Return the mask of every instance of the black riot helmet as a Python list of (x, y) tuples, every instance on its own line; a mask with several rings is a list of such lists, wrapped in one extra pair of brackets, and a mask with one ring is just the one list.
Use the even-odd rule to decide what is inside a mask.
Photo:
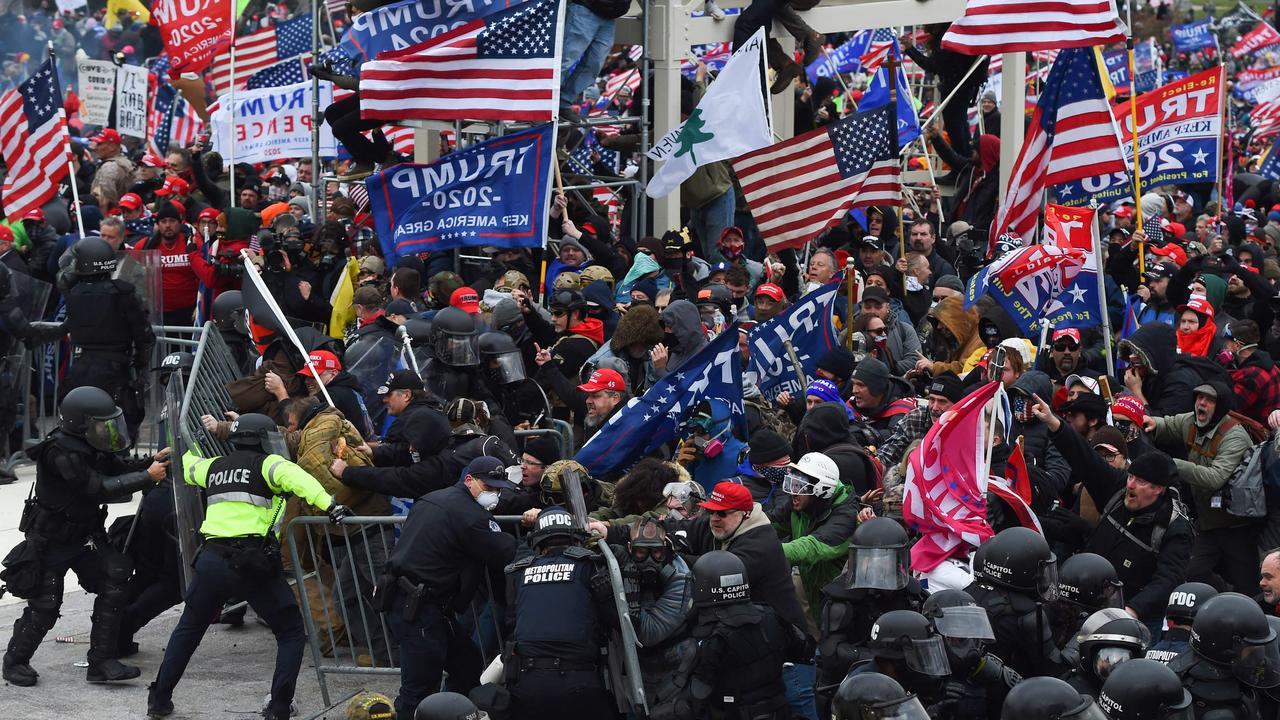
[(575, 311), (586, 312), (587, 304), (585, 298), (580, 291), (574, 290), (558, 290), (551, 296), (550, 303), (550, 308), (553, 314), (560, 312), (571, 315)]
[(928, 595), (920, 611), (933, 625), (938, 634), (942, 636), (949, 660), (954, 670), (969, 671), (977, 667), (981, 660), (985, 644), (994, 641), (994, 633), (986, 609), (977, 604), (974, 598), (963, 590), (945, 589)]
[(247, 317), (246, 308), (241, 291), (237, 290), (229, 290), (218, 294), (211, 305), (211, 317), (217, 327), (223, 332), (233, 332), (246, 336), (250, 334)]
[(695, 304), (701, 313), (705, 311), (709, 314), (713, 313), (718, 309), (726, 322), (732, 321), (735, 315), (732, 293), (728, 287), (721, 283), (713, 283), (705, 286), (697, 292)]
[(434, 349), (436, 358), (448, 365), (458, 367), (478, 365), (478, 358), (475, 342), (476, 338), (475, 320), (471, 315), (458, 308), (450, 306), (439, 310), (433, 318)]
[(58, 407), (60, 428), (66, 434), (84, 439), (91, 447), (104, 452), (120, 452), (129, 448), (132, 443), (122, 411), (107, 392), (97, 387), (82, 386), (67, 393)]
[(1205, 583), (1195, 582), (1187, 582), (1176, 587), (1170, 594), (1166, 608), (1166, 616), (1171, 624), (1191, 625), (1200, 607), (1211, 598), (1216, 596), (1219, 592), (1213, 587)]
[(975, 579), (983, 583), (1036, 596), (1046, 600), (1056, 599), (1057, 589), (1056, 559), (1042, 535), (1034, 530), (1022, 527), (1012, 527), (1004, 530), (980, 545), (975, 554), (974, 567)]
[(153, 370), (159, 374), (159, 381), (166, 386), (173, 372), (180, 372), (185, 380), (189, 378), (195, 362), (195, 355), (189, 352), (182, 351), (167, 354)]
[(239, 416), (230, 426), (229, 442), (238, 449), (259, 450), (263, 452), (282, 455), (288, 457), (283, 438), (275, 421), (265, 414), (257, 413), (247, 413)]
[(1098, 704), (1111, 720), (1193, 720), (1195, 716), (1191, 696), (1173, 670), (1163, 663), (1138, 657), (1116, 667), (1107, 678), (1098, 697)]
[(408, 318), (403, 326), (409, 338), (413, 341), (414, 345), (424, 344), (429, 343), (432, 335), (433, 327), (432, 321), (420, 318)]
[(694, 591), (693, 602), (696, 607), (711, 607), (750, 602), (750, 584), (745, 566), (740, 558), (730, 552), (717, 550), (703, 554), (693, 566), (694, 582)]
[(858, 525), (849, 544), (849, 562), (848, 587), (869, 589), (900, 590), (907, 586), (910, 576), (910, 563), (907, 532), (897, 520), (883, 517), (874, 517)]
[(1066, 559), (1058, 569), (1058, 601), (1073, 604), (1087, 614), (1105, 608), (1124, 608), (1123, 586), (1113, 565), (1108, 559), (1093, 553), (1079, 553)]
[(1105, 681), (1113, 669), (1123, 663), (1143, 656), (1150, 643), (1150, 632), (1146, 626), (1121, 608), (1105, 608), (1092, 614), (1086, 619), (1076, 637), (1081, 668), (1099, 681)]
[(1211, 598), (1197, 611), (1192, 627), (1190, 645), (1195, 654), (1212, 663), (1229, 666), (1238, 680), (1248, 685), (1259, 688), (1270, 688), (1280, 684), (1280, 652), (1277, 648), (1276, 635), (1261, 608), (1250, 598), (1239, 593), (1225, 592)]
[(934, 631), (928, 619), (920, 613), (910, 610), (895, 610), (882, 614), (873, 625), (867, 646), (869, 651), (878, 659), (902, 660), (908, 669), (929, 677), (944, 677), (950, 675), (951, 670), (943, 640)]
[(1025, 679), (1010, 690), (1002, 707), (1001, 720), (1109, 720), (1092, 698), (1082, 694), (1060, 679), (1049, 677), (1033, 677)]
[(75, 251), (74, 270), (79, 279), (95, 276), (110, 275), (115, 272), (117, 264), (116, 251), (105, 241), (98, 237), (87, 237), (77, 242), (74, 247)]
[(866, 672), (847, 676), (841, 683), (831, 703), (832, 720), (927, 720), (928, 715), (916, 696), (906, 691), (898, 681), (880, 673)]
[(447, 692), (437, 692), (423, 699), (418, 705), (414, 712), (414, 720), (480, 720), (483, 716), (476, 706), (465, 696), (457, 693)]
[(478, 341), (478, 349), (482, 367), (498, 384), (503, 385), (522, 381), (527, 377), (521, 352), (510, 335), (502, 332), (487, 332), (480, 335)]
[(571, 513), (562, 507), (552, 506), (539, 511), (534, 528), (530, 534), (530, 543), (534, 549), (542, 549), (551, 545), (568, 545), (579, 544), (582, 539), (582, 533), (577, 527)]

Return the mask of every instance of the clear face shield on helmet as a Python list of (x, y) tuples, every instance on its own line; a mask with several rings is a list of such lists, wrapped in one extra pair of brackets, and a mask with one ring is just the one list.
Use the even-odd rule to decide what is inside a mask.
[(1098, 680), (1105, 681), (1115, 667), (1120, 664), (1134, 658), (1134, 650), (1126, 647), (1105, 647), (1098, 650), (1094, 655), (1092, 671)]
[(246, 336), (250, 336), (249, 314), (247, 309), (242, 309), (235, 312), (231, 315), (232, 325), (235, 331), (240, 334)]
[(1252, 644), (1243, 639), (1236, 639), (1235, 644), (1234, 659), (1231, 666), (1233, 675), (1241, 682), (1256, 688), (1270, 688), (1280, 685), (1280, 642), (1273, 632), (1271, 639), (1264, 643)]
[(941, 635), (948, 639), (969, 639), (990, 642), (996, 639), (985, 608), (978, 606), (942, 607), (939, 612), (931, 617), (934, 626)]
[(117, 407), (111, 415), (103, 417), (94, 417), (89, 419), (86, 424), (84, 435), (85, 440), (91, 447), (104, 452), (116, 453), (125, 451), (133, 444), (122, 411)]
[(523, 381), (527, 377), (522, 355), (517, 351), (486, 356), (486, 362), (495, 380), (500, 384), (509, 384)]
[(453, 366), (477, 366), (479, 362), (475, 335), (455, 335), (445, 332), (440, 332), (435, 342), (435, 357), (445, 364)]
[(908, 668), (918, 673), (933, 677), (943, 677), (951, 675), (951, 667), (943, 638), (939, 636), (933, 636), (926, 639), (911, 639), (904, 649), (904, 659)]
[(909, 581), (909, 550), (905, 545), (893, 547), (874, 547), (850, 546), (848, 583), (847, 587), (854, 589), (900, 590), (906, 587)]
[(998, 381), (1002, 378), (1003, 371), (1008, 364), (1006, 349), (998, 345), (992, 349), (988, 361), (986, 375), (986, 382)]
[(1056, 557), (1051, 553), (1049, 559), (1041, 562), (1036, 579), (1036, 590), (1039, 597), (1046, 601), (1053, 601), (1058, 599), (1059, 595)]
[(277, 430), (267, 432), (262, 438), (262, 448), (265, 453), (278, 455), (288, 459), (290, 456), (284, 434)]
[(918, 698), (913, 694), (904, 699), (896, 701), (871, 705), (861, 705), (859, 714), (855, 717), (840, 717), (840, 720), (928, 720), (929, 716)]
[(697, 514), (698, 508), (697, 503), (705, 499), (705, 494), (700, 485), (690, 481), (671, 482), (665, 485), (662, 492), (667, 508), (681, 517), (687, 518)]
[(814, 479), (802, 473), (792, 469), (788, 469), (784, 476), (782, 486), (783, 492), (791, 495), (802, 496), (815, 494), (815, 484)]

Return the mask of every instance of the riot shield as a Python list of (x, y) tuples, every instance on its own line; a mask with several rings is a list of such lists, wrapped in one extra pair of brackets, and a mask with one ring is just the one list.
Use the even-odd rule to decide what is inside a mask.
[(589, 530), (587, 511), (583, 492), (581, 487), (582, 479), (579, 472), (573, 469), (565, 469), (561, 474), (561, 484), (568, 510), (572, 514), (575, 524), (579, 530), (586, 532)]
[(164, 392), (164, 442), (171, 450), (168, 473), (174, 500), (176, 538), (181, 559), (180, 567), (182, 588), (186, 589), (193, 577), (192, 569), (201, 540), (199, 529), (204, 519), (204, 499), (200, 489), (185, 482), (183, 471), (183, 461), (187, 446), (179, 421), (186, 392), (181, 372), (175, 372), (169, 379)]
[[(9, 457), (20, 452), (22, 446), (10, 447), (8, 441), (19, 417), (25, 417), (23, 410), (28, 400), (32, 372), (31, 355), (24, 344), (14, 339), (7, 355), (0, 358), (0, 402), (5, 404), (0, 410), (0, 447), (5, 448), (5, 452), (0, 458), (0, 465), (5, 465)], [(12, 299), (13, 306), (20, 311), (29, 323), (41, 320), (52, 292), (52, 285), (22, 273), (10, 272)], [(30, 435), (30, 428), (23, 430)], [(6, 300), (5, 308), (10, 304)]]
[(148, 311), (153, 323), (159, 324), (163, 317), (162, 286), (162, 264), (160, 252), (156, 250), (148, 250), (125, 255), (119, 259), (113, 278), (128, 282), (133, 285), (142, 304)]
[(620, 621), (618, 630), (611, 632), (608, 651), (609, 683), (619, 711), (625, 715), (644, 717), (649, 714), (637, 651), (639, 644), (631, 621), (621, 572), (615, 555), (604, 540), (599, 540), (598, 547), (607, 564), (614, 602)]
[(391, 372), (397, 367), (394, 343), (386, 337), (370, 338), (366, 337), (358, 340), (349, 347), (344, 354), (346, 369), (360, 384), (365, 405), (375, 431), (380, 431), (386, 418), (386, 409), (377, 391), (380, 386), (386, 382)]

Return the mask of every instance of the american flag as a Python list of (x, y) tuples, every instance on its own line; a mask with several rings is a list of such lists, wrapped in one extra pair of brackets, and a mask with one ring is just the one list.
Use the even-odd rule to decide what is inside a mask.
[(1085, 47), (1124, 41), (1126, 34), (1111, 0), (968, 0), (964, 15), (952, 23), (941, 44), (946, 49), (967, 55), (1009, 53), (1052, 49)]
[(277, 87), (304, 82), (309, 78), (306, 67), (301, 57), (294, 57), (260, 70), (248, 79), (246, 86), (250, 90), (269, 87)]
[(890, 107), (886, 106), (854, 115), (809, 133), (742, 156), (732, 162), (750, 209), (770, 251), (802, 245), (836, 223), (851, 208), (872, 205), (897, 205), (901, 203), (900, 165), (891, 127)]
[(177, 143), (181, 147), (187, 147), (194, 143), (205, 128), (205, 124), (190, 103), (179, 93), (176, 97), (171, 115), (172, 119), (172, 125), (170, 137), (171, 142)]
[(633, 68), (623, 72), (617, 73), (609, 77), (606, 81), (604, 93), (598, 102), (597, 106), (606, 107), (624, 86), (633, 93), (641, 85), (641, 77), (638, 69)]
[(0, 196), (4, 212), (8, 217), (19, 218), (31, 211), (39, 208), (57, 192), (60, 181), (68, 174), (68, 161), (65, 116), (59, 78), (51, 60), (46, 60), (28, 80), (0, 95), (0, 151), (8, 169)]
[(1258, 139), (1271, 136), (1280, 131), (1280, 98), (1261, 102), (1251, 110), (1249, 116), (1250, 124), (1254, 131), (1253, 137)]
[(631, 45), (627, 52), (629, 58), (633, 61), (638, 62), (643, 57), (644, 49), (642, 45)]
[(556, 111), (553, 101), (557, 90), (559, 62), (556, 45), (558, 0), (530, 0), (512, 8), (470, 22), (419, 45), (386, 54), (361, 66), (361, 118), (393, 121), (407, 119), (479, 119), (529, 121), (548, 121)]
[(887, 60), (889, 55), (893, 49), (893, 41), (887, 42), (879, 42), (873, 43), (870, 49), (859, 58), (859, 62), (862, 66), (864, 72), (868, 74), (874, 74), (879, 68), (881, 64)]
[(148, 116), (148, 147), (157, 155), (163, 157), (168, 151), (171, 143), (175, 143), (179, 147), (186, 147), (192, 144), (203, 130), (204, 124), (193, 108), (177, 90), (165, 80), (158, 83), (153, 94)]
[(1036, 232), (1036, 221), (1044, 188), (1055, 184), (1127, 171), (1111, 109), (1106, 99), (1094, 54), (1091, 48), (1075, 48), (1063, 52), (1054, 63), (1032, 117), (1025, 140), (1009, 181), (1006, 197), (998, 210), (989, 235), (993, 246), (1001, 233), (1012, 232), (1030, 243)]
[[(308, 13), (297, 17), (234, 39), (236, 52), (235, 85), (237, 89), (244, 87), (247, 80), (256, 73), (283, 60), (309, 52), (312, 47), (312, 15)], [(229, 46), (222, 46), (214, 56), (211, 68), (215, 96), (222, 96), (232, 88)]]

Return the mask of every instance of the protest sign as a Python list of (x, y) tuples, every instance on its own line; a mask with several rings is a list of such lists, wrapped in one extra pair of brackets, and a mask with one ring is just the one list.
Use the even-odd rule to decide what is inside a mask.
[[(1140, 170), (1143, 189), (1166, 185), (1213, 182), (1217, 179), (1223, 93), (1222, 71), (1219, 67), (1176, 81), (1137, 98)], [(1088, 205), (1093, 201), (1105, 203), (1132, 195), (1132, 180), (1129, 172), (1119, 172), (1064, 184), (1057, 186), (1058, 203), (1070, 206)], [(1130, 103), (1124, 102), (1113, 106), (1122, 139), (1121, 148), (1126, 157), (1126, 167), (1131, 167), (1132, 157)]]
[(79, 112), (81, 119), (86, 125), (107, 126), (111, 107), (115, 97), (116, 75), (116, 67), (112, 62), (82, 59), (77, 62), (79, 81), (80, 100), (81, 104)]
[(199, 73), (209, 66), (216, 50), (230, 42), (231, 30), (229, 21), (231, 0), (156, 0), (152, 6), (152, 24), (157, 26), (170, 60), (170, 76), (175, 77), (184, 72)]
[(1213, 30), (1213, 17), (1209, 16), (1198, 21), (1172, 26), (1171, 30), (1172, 40), (1175, 47), (1179, 52), (1189, 53), (1207, 47), (1217, 48), (1217, 40)]
[(535, 247), (542, 246), (552, 158), (552, 126), (548, 124), (493, 139), (454, 152), (431, 164), (400, 164), (372, 175), (366, 183), (377, 234), (388, 262), (399, 256), (468, 246)]
[(423, 42), (471, 21), (519, 4), (518, 0), (402, 0), (356, 15), (338, 47), (353, 60), (357, 66), (376, 57), (379, 53), (406, 48)]
[[(750, 359), (750, 370), (755, 373), (757, 386), (764, 397), (771, 401), (784, 391), (799, 397), (816, 376), (817, 364), (824, 354), (838, 344), (833, 321), (833, 314), (836, 300), (839, 295), (841, 282), (835, 281), (822, 286), (801, 298), (784, 313), (756, 326), (749, 335)], [(787, 340), (791, 343), (806, 381), (803, 385), (785, 347)]]
[(1257, 96), (1261, 87), (1274, 80), (1280, 80), (1280, 66), (1267, 68), (1239, 70), (1236, 74), (1233, 89), (1233, 93), (1250, 103), (1258, 102)]
[(146, 68), (124, 64), (118, 68), (116, 80), (116, 122), (115, 127), (121, 135), (145, 139), (147, 135), (147, 124), (148, 106), (147, 102), (148, 80), (148, 72)]
[[(283, 86), (240, 91), (234, 93), (235, 113), (235, 133), (231, 128), (231, 109), (222, 97), (211, 109), (213, 147), (224, 157), (231, 157), (233, 140), (235, 162), (263, 162), (277, 159), (311, 157), (311, 129), (312, 83), (305, 82)], [(320, 127), (320, 155), (328, 157), (337, 153), (331, 127), (326, 123)], [(318, 106), (322, 110), (332, 103), (332, 84), (321, 82)]]

